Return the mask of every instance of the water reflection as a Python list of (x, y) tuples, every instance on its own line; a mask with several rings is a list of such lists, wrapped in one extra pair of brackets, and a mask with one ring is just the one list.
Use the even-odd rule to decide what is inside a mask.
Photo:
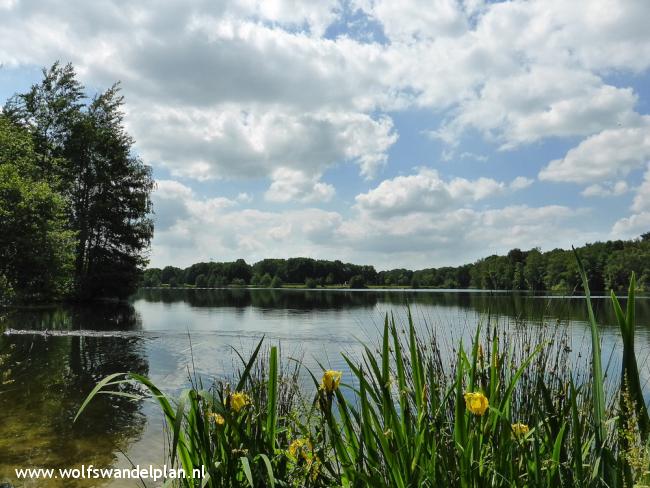
[[(512, 333), (542, 324), (552, 327), (559, 322), (568, 329), (577, 358), (588, 345), (584, 298), (535, 296), (523, 293), (428, 291), (346, 290), (151, 289), (139, 291), (128, 304), (109, 303), (90, 307), (65, 307), (13, 310), (1, 321), (0, 327), (29, 331), (80, 331), (69, 336), (22, 334), (0, 335), (0, 356), (5, 357), (0, 383), (0, 479), (13, 476), (14, 467), (71, 467), (86, 464), (105, 466), (123, 462), (116, 452), (123, 450), (137, 463), (162, 462), (161, 421), (156, 409), (148, 403), (135, 403), (120, 397), (98, 398), (74, 426), (71, 421), (84, 398), (98, 381), (110, 373), (132, 371), (147, 375), (173, 395), (186, 386), (188, 366), (207, 380), (233, 372), (232, 345), (246, 355), (263, 335), (269, 343), (281, 343), (283, 356), (305, 358), (305, 364), (317, 370), (317, 361), (333, 369), (347, 371), (341, 352), (358, 355), (365, 344), (376, 344), (384, 313), (393, 311), (400, 327), (404, 326), (406, 305), (410, 306), (417, 323), (434, 326), (438, 339), (452, 352), (462, 337), (465, 344), (470, 342), (477, 324), (487, 315), (517, 327), (509, 329)], [(604, 357), (616, 353), (619, 336), (608, 299), (594, 299), (595, 309), (603, 330)], [(637, 345), (644, 358), (650, 346), (650, 299), (637, 300)], [(92, 485), (67, 480), (35, 483), (27, 486), (64, 487), (86, 487)], [(87, 330), (109, 332), (108, 337), (87, 336)], [(110, 336), (112, 331), (134, 333)], [(620, 358), (614, 357), (613, 364), (620, 365)]]
[(134, 296), (135, 300), (141, 299), (150, 302), (174, 303), (182, 300), (193, 307), (225, 307), (239, 309), (251, 307), (262, 309), (326, 310), (330, 309), (371, 308), (375, 306), (380, 298), (379, 294), (371, 293), (367, 294), (353, 291), (284, 289), (257, 289), (232, 288), (228, 289), (142, 289)]
[[(103, 397), (94, 402), (75, 425), (72, 421), (82, 401), (98, 381), (110, 373), (131, 371), (148, 374), (149, 369), (140, 338), (48, 337), (29, 335), (0, 336), (0, 355), (3, 359), (4, 381), (0, 388), (0, 478), (14, 478), (14, 468), (21, 467), (69, 468), (84, 464), (99, 466), (110, 466), (115, 462), (117, 449), (127, 450), (131, 442), (142, 433), (145, 422), (139, 403), (116, 397), (110, 399)], [(136, 330), (141, 326), (141, 321), (133, 306), (124, 304), (111, 304), (88, 309), (62, 308), (13, 311), (3, 323), (13, 328), (59, 330), (63, 329)], [(70, 480), (38, 481), (34, 486), (90, 486), (93, 484)]]
[[(260, 312), (277, 310), (312, 311), (342, 310), (387, 308), (420, 307), (448, 308), (470, 310), (480, 314), (489, 313), (500, 316), (530, 320), (555, 319), (570, 321), (586, 319), (586, 310), (583, 296), (570, 296), (537, 295), (521, 292), (431, 291), (418, 291), (372, 290), (360, 291), (338, 290), (270, 289), (141, 289), (132, 299), (153, 303), (160, 302), (170, 304), (181, 302), (195, 308), (259, 309)], [(593, 298), (595, 312), (603, 325), (615, 324), (615, 318), (608, 298)], [(641, 297), (637, 301), (637, 317), (650, 317), (650, 300)]]

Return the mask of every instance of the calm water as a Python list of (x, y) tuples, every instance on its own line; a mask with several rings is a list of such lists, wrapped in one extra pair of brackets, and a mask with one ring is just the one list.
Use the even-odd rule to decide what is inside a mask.
[[(22, 484), (14, 479), (14, 467), (76, 467), (84, 465), (129, 467), (125, 454), (136, 464), (164, 463), (162, 417), (149, 400), (137, 403), (115, 397), (97, 399), (74, 426), (71, 421), (84, 398), (97, 382), (110, 373), (132, 371), (147, 375), (172, 394), (186, 386), (189, 367), (208, 380), (229, 375), (235, 363), (232, 347), (247, 353), (263, 335), (269, 344), (280, 343), (283, 357), (300, 357), (312, 368), (318, 360), (336, 369), (346, 369), (339, 353), (359, 354), (361, 343), (374, 344), (385, 313), (393, 311), (397, 320), (403, 323), (408, 303), (419, 326), (427, 323), (448, 348), (471, 335), (477, 324), (488, 316), (515, 327), (568, 326), (574, 351), (588, 353), (585, 302), (578, 298), (532, 296), (519, 294), (441, 291), (238, 290), (142, 290), (127, 304), (107, 304), (85, 308), (52, 308), (6, 311), (0, 327), (11, 333), (0, 335), (0, 357), (5, 358), (0, 377), (0, 479), (9, 478), (19, 486), (59, 487), (137, 486), (126, 482), (41, 481)], [(605, 357), (618, 354), (618, 333), (608, 300), (595, 299), (595, 308), (602, 327)], [(637, 303), (638, 349), (642, 364), (650, 351), (650, 299), (642, 298)], [(35, 332), (54, 331), (46, 336)]]

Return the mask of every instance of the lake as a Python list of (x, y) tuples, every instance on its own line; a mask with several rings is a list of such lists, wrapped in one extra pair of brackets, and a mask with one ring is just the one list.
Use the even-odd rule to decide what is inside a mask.
[[(187, 386), (190, 370), (209, 383), (214, 377), (227, 378), (238, 364), (232, 347), (245, 354), (264, 336), (268, 345), (280, 343), (283, 358), (300, 358), (306, 366), (318, 372), (317, 362), (346, 373), (341, 351), (357, 357), (364, 343), (374, 347), (386, 313), (394, 312), (397, 321), (404, 325), (408, 304), (418, 326), (433, 329), (443, 345), (449, 348), (470, 339), (479, 322), (498, 321), (515, 331), (529, 328), (567, 327), (575, 359), (590, 354), (585, 302), (582, 298), (511, 293), (444, 290), (366, 290), (144, 289), (126, 303), (105, 303), (87, 308), (63, 306), (2, 311), (0, 327), (0, 359), (0, 478), (14, 479), (14, 469), (32, 467), (69, 468), (92, 464), (98, 467), (129, 466), (129, 459), (135, 464), (163, 464), (165, 439), (162, 417), (151, 401), (134, 402), (124, 398), (102, 397), (94, 401), (76, 424), (71, 423), (82, 401), (98, 381), (111, 373), (132, 371), (147, 375), (171, 394)], [(608, 298), (593, 299), (597, 317), (602, 327), (604, 359), (619, 357), (618, 331)], [(637, 348), (645, 379), (649, 378), (646, 361), (650, 344), (650, 299), (640, 297), (637, 303)], [(137, 486), (120, 482), (42, 480), (18, 486), (60, 487)]]

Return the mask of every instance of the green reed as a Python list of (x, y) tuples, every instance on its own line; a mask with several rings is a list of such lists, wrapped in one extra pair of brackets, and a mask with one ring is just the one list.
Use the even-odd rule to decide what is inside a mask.
[(146, 388), (165, 414), (169, 435), (169, 460), (189, 472), (204, 465), (209, 475), (202, 479), (168, 480), (168, 486), (201, 487), (431, 487), (446, 486), (468, 488), (497, 487), (641, 487), (648, 473), (648, 419), (634, 349), (634, 280), (632, 276), (625, 315), (615, 295), (611, 300), (622, 332), (624, 351), (617, 401), (607, 401), (598, 330), (585, 273), (578, 257), (586, 298), (591, 337), (590, 367), (582, 373), (571, 370), (570, 347), (566, 331), (559, 327), (520, 328), (514, 331), (488, 320), (478, 327), (469, 346), (458, 345), (451, 360), (446, 360), (433, 329), (418, 329), (409, 311), (404, 324), (386, 315), (379, 345), (365, 347), (360, 359), (344, 355), (351, 377), (341, 379), (341, 373), (324, 369), (320, 375), (307, 370), (314, 390), (301, 386), (299, 361), (288, 371), (275, 346), (262, 354), (262, 340), (247, 360), (240, 356), (242, 367), (232, 382), (218, 381), (207, 390), (194, 378), (192, 387), (173, 400), (146, 378), (131, 373), (111, 375), (98, 384), (80, 408), (78, 416), (98, 393), (137, 397), (123, 388), (126, 383), (138, 383)]

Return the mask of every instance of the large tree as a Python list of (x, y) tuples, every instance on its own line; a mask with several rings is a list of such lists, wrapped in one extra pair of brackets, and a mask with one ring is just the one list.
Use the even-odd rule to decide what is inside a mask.
[(116, 85), (91, 99), (86, 98), (83, 87), (77, 79), (72, 66), (56, 63), (49, 69), (43, 71), (44, 79), (25, 93), (15, 95), (5, 106), (5, 113), (15, 122), (26, 128), (31, 134), (38, 154), (39, 168), (44, 177), (56, 179), (58, 189), (67, 202), (69, 228), (76, 234), (74, 277), (75, 296), (82, 299), (110, 296), (115, 297), (126, 297), (136, 288), (147, 260), (146, 253), (153, 235), (152, 208), (150, 197), (154, 184), (150, 169), (133, 152), (134, 141), (124, 128), (123, 99)]

